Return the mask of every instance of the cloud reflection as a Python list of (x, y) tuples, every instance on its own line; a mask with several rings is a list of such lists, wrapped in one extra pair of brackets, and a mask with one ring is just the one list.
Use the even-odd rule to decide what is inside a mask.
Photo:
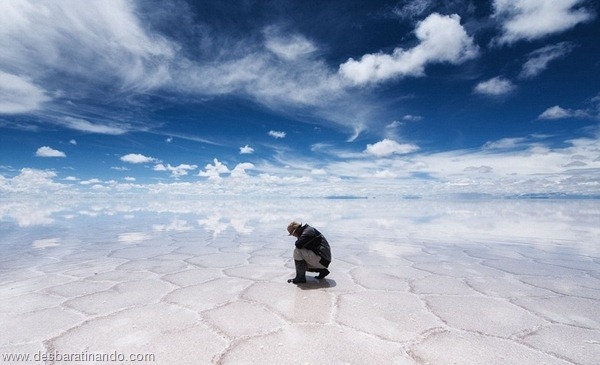
[(3, 227), (18, 229), (40, 226), (84, 226), (89, 223), (117, 219), (124, 226), (114, 240), (124, 243), (136, 243), (151, 238), (154, 232), (185, 232), (204, 231), (214, 238), (229, 233), (247, 237), (256, 236), (285, 237), (285, 224), (292, 220), (299, 220), (318, 227), (335, 241), (354, 242), (360, 240), (362, 244), (375, 246), (380, 245), (383, 251), (387, 245), (400, 245), (428, 241), (467, 244), (490, 243), (541, 244), (566, 244), (597, 250), (590, 243), (600, 238), (600, 205), (598, 200), (407, 200), (387, 201), (372, 199), (349, 200), (313, 199), (290, 199), (286, 201), (231, 199), (227, 200), (197, 201), (180, 200), (163, 202), (147, 200), (115, 201), (108, 199), (91, 203), (83, 201), (68, 201), (49, 198), (45, 200), (10, 202), (2, 205), (0, 221)]

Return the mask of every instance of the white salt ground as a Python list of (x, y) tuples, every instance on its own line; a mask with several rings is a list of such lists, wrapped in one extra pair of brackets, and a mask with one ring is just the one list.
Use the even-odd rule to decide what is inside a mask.
[[(518, 202), (518, 219), (513, 219), (514, 202), (500, 201), (481, 202), (425, 201), (396, 202), (362, 201), (319, 201), (295, 208), (287, 204), (230, 202), (217, 210), (204, 202), (181, 202), (173, 212), (119, 202), (118, 210), (79, 218), (80, 206), (53, 207), (41, 225), (17, 226), (23, 220), (8, 214), (0, 220), (3, 254), (0, 259), (0, 354), (9, 354), (152, 354), (145, 364), (302, 364), (309, 363), (344, 364), (565, 364), (596, 365), (600, 355), (600, 247), (600, 212), (597, 201), (574, 201)], [(284, 231), (291, 219), (302, 220), (320, 229), (330, 241), (334, 258), (326, 281), (309, 277), (307, 284), (296, 286), (285, 281), (293, 275), (293, 240)], [(21, 206), (16, 211), (22, 214), (28, 210)]]

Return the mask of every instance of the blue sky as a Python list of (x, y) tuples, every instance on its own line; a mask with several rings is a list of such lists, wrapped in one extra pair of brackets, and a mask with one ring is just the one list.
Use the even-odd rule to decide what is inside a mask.
[(600, 190), (600, 34), (597, 2), (581, 0), (397, 1), (62, 1), (40, 2), (20, 0), (0, 3), (0, 192), (57, 191), (223, 193), (237, 194), (302, 192), (316, 195), (396, 193), (400, 195), (465, 192), (507, 195), (537, 193), (599, 194)]

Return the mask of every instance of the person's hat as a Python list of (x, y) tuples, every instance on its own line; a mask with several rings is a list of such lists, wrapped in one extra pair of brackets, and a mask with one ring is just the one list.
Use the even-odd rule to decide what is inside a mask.
[(293, 235), (294, 233), (302, 224), (295, 221), (293, 221), (287, 226), (287, 230), (289, 234), (289, 235)]

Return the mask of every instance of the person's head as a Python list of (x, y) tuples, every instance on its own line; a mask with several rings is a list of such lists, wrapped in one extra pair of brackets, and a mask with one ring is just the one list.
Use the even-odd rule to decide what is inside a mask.
[(287, 230), (290, 236), (300, 237), (299, 236), (300, 234), (299, 229), (302, 225), (302, 224), (295, 221), (293, 221), (287, 225)]

